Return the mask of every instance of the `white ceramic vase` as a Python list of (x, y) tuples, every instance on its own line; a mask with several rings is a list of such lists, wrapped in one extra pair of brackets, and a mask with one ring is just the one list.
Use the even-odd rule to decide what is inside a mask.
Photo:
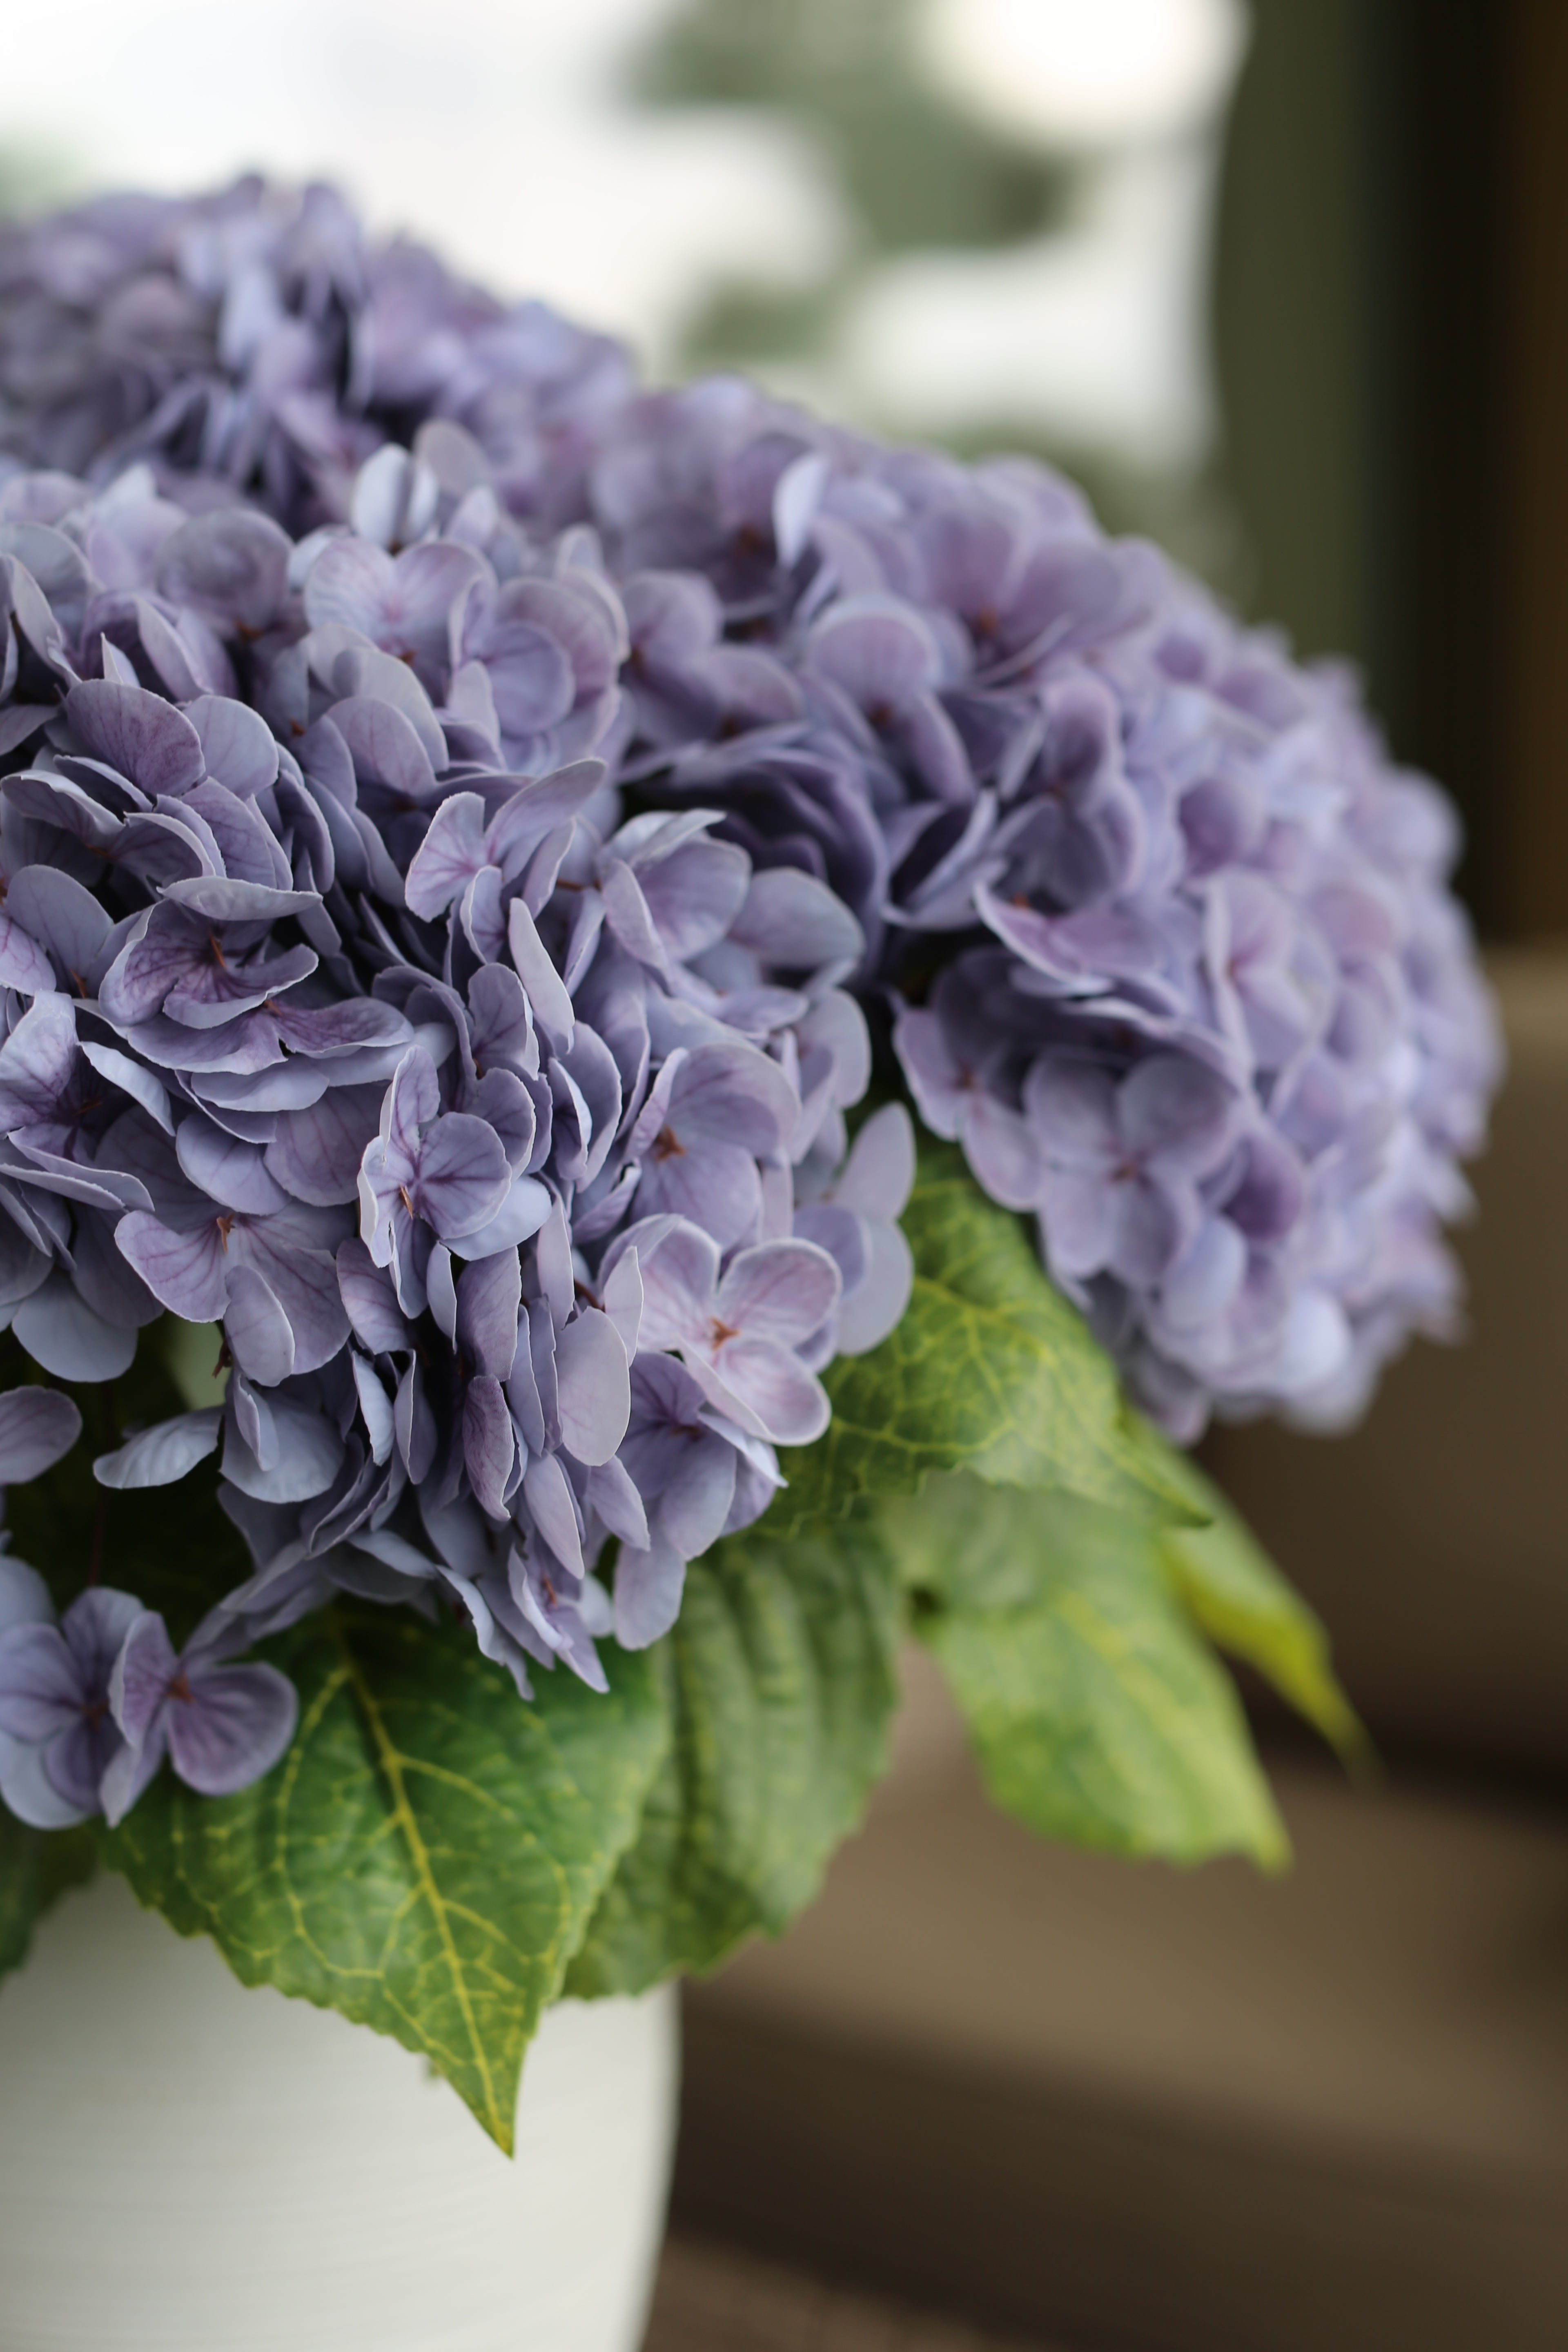
[(679, 2012), (670, 1989), (633, 2000), (563, 2004), (549, 2013), (527, 2059), (515, 2160), (507, 2161), (426, 2063), (388, 2040), (269, 1990), (245, 1990), (206, 1939), (182, 1940), (111, 1876), (66, 1898), (41, 1927), (25, 1969), (0, 1984), (0, 2352), (637, 2352), (662, 2233), (677, 2104)]

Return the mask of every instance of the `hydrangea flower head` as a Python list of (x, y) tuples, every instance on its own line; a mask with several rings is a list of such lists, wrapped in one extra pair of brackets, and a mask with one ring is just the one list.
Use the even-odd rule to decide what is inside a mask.
[[(1342, 676), (1299, 668), (1141, 544), (1107, 540), (1074, 491), (1036, 466), (960, 464), (836, 431), (732, 380), (644, 395), (617, 348), (527, 304), (508, 310), (408, 245), (373, 245), (335, 196), (246, 184), (192, 205), (115, 198), (0, 237), (0, 1308), (36, 1367), (62, 1381), (113, 1379), (161, 1312), (223, 1327), (226, 1402), (134, 1433), (96, 1465), (108, 1487), (161, 1485), (212, 1459), (255, 1570), (177, 1653), (160, 1618), (91, 1590), (57, 1624), (17, 1564), (0, 1562), (0, 1786), (27, 1804), (121, 1812), (162, 1762), (214, 1793), (266, 1769), (292, 1733), (292, 1696), (244, 1650), (332, 1597), (456, 1607), (519, 1686), (559, 1667), (603, 1688), (598, 1640), (646, 1645), (674, 1622), (688, 1561), (763, 1513), (782, 1478), (775, 1450), (821, 1434), (832, 1358), (878, 1345), (908, 1303), (912, 1127), (897, 1102), (849, 1130), (880, 1036), (924, 1125), (960, 1144), (987, 1193), (1037, 1221), (1047, 1265), (1115, 1354), (1137, 1399), (1184, 1439), (1217, 1408), (1342, 1418), (1410, 1328), (1441, 1327), (1455, 1296), (1443, 1240), (1497, 1070), (1490, 1013), (1447, 878), (1457, 844), (1441, 796), (1390, 765)], [(0, 1478), (37, 1475), (79, 1433), (67, 1399), (27, 1388), (0, 1399)]]

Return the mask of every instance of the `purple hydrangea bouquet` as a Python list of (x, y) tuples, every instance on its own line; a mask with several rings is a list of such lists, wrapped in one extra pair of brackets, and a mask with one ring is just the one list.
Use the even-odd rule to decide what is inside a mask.
[(1212, 1641), (1251, 1662), (1334, 1739), (1355, 1736), (1314, 1623), (1183, 1453), (1214, 1412), (1344, 1420), (1407, 1334), (1452, 1321), (1456, 1276), (1443, 1244), (1498, 1066), (1491, 1018), (1448, 876), (1455, 822), (1433, 787), (1390, 766), (1344, 675), (1300, 668), (1142, 544), (1107, 540), (1072, 488), (1033, 463), (960, 463), (838, 431), (733, 379), (641, 392), (616, 344), (462, 284), (417, 246), (371, 244), (336, 195), (243, 184), (208, 201), (117, 198), (0, 234), (0, 1323), (8, 1360), (0, 1408), (0, 1969), (59, 1886), (108, 1866), (183, 1932), (211, 1935), (239, 1976), (335, 2008), (427, 2053), (505, 2147), (524, 2044), (556, 1996), (637, 1990), (783, 1924), (811, 1894), (882, 1764), (899, 1645), (911, 1625), (944, 1667), (996, 1798), (1042, 1831), (1132, 1853), (1279, 1854), (1282, 1836)]

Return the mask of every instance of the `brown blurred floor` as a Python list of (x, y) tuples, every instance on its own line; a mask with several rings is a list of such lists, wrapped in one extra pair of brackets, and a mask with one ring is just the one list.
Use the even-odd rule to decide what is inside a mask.
[(645, 2352), (1066, 2352), (1039, 2339), (1002, 2338), (877, 2297), (829, 2286), (801, 2272), (696, 2239), (675, 2237), (665, 2246)]

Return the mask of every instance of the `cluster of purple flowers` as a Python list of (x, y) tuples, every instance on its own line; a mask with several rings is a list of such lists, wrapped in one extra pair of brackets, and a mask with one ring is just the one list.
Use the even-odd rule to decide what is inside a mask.
[[(116, 1807), (163, 1746), (198, 1787), (227, 1769), (180, 1706), (279, 1735), (275, 1688), (236, 1682), (235, 1645), (343, 1590), (390, 1599), (450, 1592), (516, 1676), (558, 1657), (595, 1681), (595, 1635), (647, 1643), (673, 1620), (685, 1561), (766, 1506), (780, 1444), (809, 1442), (827, 1417), (818, 1370), (892, 1328), (910, 1278), (895, 1220), (910, 1179), (910, 1129), (896, 1107), (845, 1135), (870, 1069), (867, 1014), (885, 1024), (918, 1110), (1000, 1203), (1037, 1215), (1047, 1263), (1117, 1356), (1138, 1399), (1184, 1439), (1220, 1409), (1344, 1418), (1412, 1327), (1442, 1328), (1455, 1295), (1440, 1227), (1466, 1201), (1458, 1160), (1479, 1143), (1498, 1053), (1464, 919), (1446, 887), (1457, 843), (1441, 795), (1388, 764), (1342, 676), (1298, 668), (1140, 542), (1109, 541), (1073, 490), (1034, 465), (956, 463), (837, 431), (731, 379), (642, 394), (614, 343), (466, 287), (415, 246), (373, 247), (330, 191), (289, 197), (250, 183), (199, 204), (119, 198), (0, 235), (0, 853), (7, 886), (0, 928), (0, 1310), (43, 1369), (67, 1380), (111, 1375), (158, 1309), (225, 1327), (227, 1404), (142, 1434), (98, 1467), (110, 1485), (177, 1477), (222, 1442), (224, 1493), (258, 1565), (181, 1660), (106, 1609), (42, 1630), (19, 1569), (20, 1631), (0, 1634), (0, 1727), (37, 1784), (39, 1660), (71, 1655)], [(613, 1599), (593, 1572), (609, 1538), (619, 1541)], [(79, 1737), (54, 1778), (81, 1799)]]
[[(0, 1789), (27, 1819), (129, 1804), (165, 1750), (191, 1785), (216, 1792), (274, 1761), (293, 1723), (275, 1670), (230, 1662), (339, 1590), (386, 1601), (449, 1596), (518, 1682), (559, 1659), (602, 1688), (596, 1635), (643, 1647), (673, 1622), (688, 1559), (759, 1515), (781, 1480), (774, 1447), (810, 1443), (829, 1417), (818, 1372), (839, 1349), (873, 1347), (903, 1311), (911, 1269), (895, 1221), (912, 1179), (912, 1129), (896, 1104), (846, 1134), (871, 1067), (866, 1016), (839, 983), (865, 957), (861, 926), (822, 879), (714, 838), (715, 810), (625, 810), (597, 751), (626, 740), (626, 617), (589, 534), (424, 535), (395, 554), (383, 541), (417, 483), (410, 459), (388, 450), (362, 468), (352, 499), (362, 525), (296, 541), (251, 508), (167, 499), (142, 466), (99, 493), (57, 471), (19, 470), (0, 485), (5, 772), (0, 790), (0, 1309), (33, 1361), (59, 1381), (113, 1380), (159, 1312), (223, 1328), (226, 1402), (140, 1431), (94, 1466), (109, 1487), (163, 1485), (221, 1449), (222, 1496), (257, 1564), (176, 1657), (161, 1623), (122, 1594), (90, 1590), (48, 1624), (30, 1570), (0, 1560), (15, 1628), (0, 1635)], [(0, 1445), (0, 1481), (28, 1476), (75, 1441), (76, 1409), (56, 1391), (10, 1393), (18, 1446)], [(594, 1573), (616, 1538), (613, 1593)]]

